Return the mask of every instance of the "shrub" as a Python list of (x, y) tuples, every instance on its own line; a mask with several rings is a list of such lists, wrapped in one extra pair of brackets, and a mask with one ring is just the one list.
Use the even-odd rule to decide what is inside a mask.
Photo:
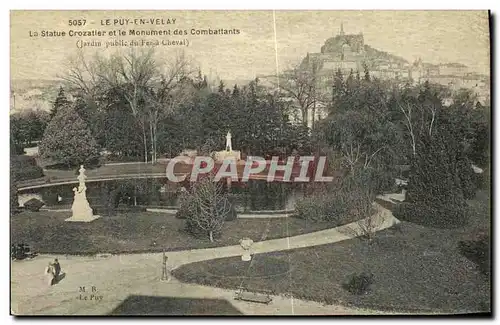
[(371, 291), (371, 286), (373, 283), (373, 277), (374, 277), (372, 273), (368, 274), (369, 273), (362, 273), (360, 274), (355, 274), (351, 276), (349, 281), (343, 285), (343, 288), (352, 294), (358, 295), (367, 294)]
[[(179, 195), (179, 206), (178, 210), (175, 215), (177, 219), (187, 219), (191, 218), (196, 214), (197, 205), (193, 195), (186, 192)], [(225, 218), (225, 221), (233, 221), (237, 219), (237, 214), (235, 200), (234, 198), (227, 198), (229, 207), (229, 210)], [(188, 228), (190, 228), (189, 221), (188, 223)]]
[(33, 166), (37, 166), (37, 163), (35, 158), (31, 156), (19, 155), (15, 156), (11, 156), (10, 160), (11, 164), (11, 167), (18, 168), (23, 168)]
[(476, 264), (481, 272), (484, 274), (489, 275), (490, 271), (490, 243), (489, 236), (485, 235), (481, 235), (478, 240), (465, 241), (461, 241), (458, 243), (458, 247), (461, 254)]
[(320, 221), (324, 220), (327, 213), (327, 198), (323, 195), (315, 195), (313, 196), (299, 199), (296, 203), (295, 210), (297, 217), (313, 222)]
[(48, 191), (42, 194), (44, 195), (42, 196), (45, 203), (50, 206), (52, 205), (56, 205), (59, 203), (58, 199), (58, 195), (56, 192), (52, 191)]
[(30, 211), (35, 212), (39, 211), (42, 206), (44, 206), (44, 203), (37, 199), (33, 198), (24, 203), (25, 208), (29, 210)]
[(20, 143), (16, 143), (13, 141), (11, 141), (10, 152), (12, 154), (18, 155), (22, 155), (25, 154), (24, 145)]
[(451, 204), (447, 205), (443, 204), (437, 204), (433, 202), (421, 202), (411, 203), (405, 202), (396, 206), (393, 212), (395, 217), (399, 219), (427, 226), (439, 228), (452, 228), (467, 225), (467, 208), (464, 206), (455, 206)]
[(11, 156), (10, 163), (11, 163), (10, 167), (14, 174), (16, 181), (20, 181), (32, 179), (40, 178), (44, 176), (42, 168), (38, 166), (36, 161), (34, 157), (26, 156)]
[(19, 181), (34, 179), (40, 178), (44, 176), (43, 170), (41, 167), (37, 166), (32, 166), (17, 170), (16, 171), (16, 176)]
[(237, 219), (237, 212), (235, 206), (235, 200), (229, 199), (228, 198), (229, 207), (229, 211), (226, 216), (225, 221), (233, 221)]
[(181, 219), (187, 219), (189, 218), (191, 214), (195, 213), (196, 209), (196, 206), (193, 197), (187, 192), (181, 192), (179, 195), (179, 206), (178, 210), (176, 214), (176, 218)]
[(371, 208), (374, 197), (372, 197), (370, 187), (366, 185), (360, 185), (352, 180), (349, 176), (340, 183), (329, 187), (321, 191), (314, 192), (312, 196), (303, 198), (297, 201), (296, 206), (296, 215), (301, 218), (314, 222), (321, 221), (329, 221), (336, 225), (341, 225), (360, 220), (365, 218), (372, 214)]
[(225, 221), (231, 211), (232, 206), (229, 201), (226, 193), (223, 192), (222, 183), (214, 181), (214, 175), (210, 174), (199, 181), (195, 184), (185, 200), (184, 204), (188, 204), (186, 225), (188, 231), (196, 235), (203, 233), (207, 234), (212, 243), (215, 237), (221, 233)]

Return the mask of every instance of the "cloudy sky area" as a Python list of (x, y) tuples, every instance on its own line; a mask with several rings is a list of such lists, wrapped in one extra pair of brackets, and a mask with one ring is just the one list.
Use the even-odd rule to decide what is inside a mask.
[[(187, 55), (197, 63), (205, 74), (217, 75), (226, 80), (253, 79), (256, 75), (276, 73), (276, 51), (277, 47), (279, 71), (297, 63), (309, 52), (319, 52), (326, 39), (338, 34), (342, 21), (346, 34), (363, 32), (365, 44), (403, 57), (411, 62), (419, 57), (428, 63), (459, 62), (467, 65), (479, 73), (489, 73), (489, 30), (488, 15), (486, 11), (279, 11), (275, 12), (276, 32), (276, 44), (273, 11), (228, 11), (208, 12), (176, 11), (108, 11), (58, 11), (28, 12), (11, 13), (11, 79), (53, 79), (65, 72), (64, 64), (77, 50), (75, 37), (49, 38), (29, 38), (29, 31), (54, 30), (69, 32), (68, 19), (87, 18), (87, 26), (74, 29), (89, 30), (134, 29), (138, 30), (161, 29), (202, 29), (213, 28), (240, 29), (240, 35), (202, 36), (141, 37), (148, 39), (163, 38), (171, 40), (188, 39), (191, 45), (187, 47), (157, 47), (159, 58), (172, 57), (174, 50), (184, 49)], [(176, 18), (176, 24), (163, 26), (104, 27), (99, 24), (105, 18)], [(116, 50), (101, 48), (86, 48), (88, 55), (97, 50), (102, 53)], [(104, 43), (113, 37), (87, 37), (85, 40), (99, 40)], [(122, 38), (130, 41), (131, 36)]]

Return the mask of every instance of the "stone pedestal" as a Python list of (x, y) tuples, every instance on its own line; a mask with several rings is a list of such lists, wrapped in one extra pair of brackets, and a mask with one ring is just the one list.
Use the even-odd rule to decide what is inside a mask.
[(90, 222), (99, 218), (101, 216), (93, 215), (93, 212), (86, 197), (86, 190), (85, 181), (86, 177), (84, 173), (85, 171), (83, 164), (79, 170), (80, 174), (78, 177), (79, 183), (78, 188), (73, 188), (74, 196), (74, 201), (72, 207), (72, 216), (64, 221), (75, 222)]
[(240, 240), (240, 246), (242, 247), (243, 251), (242, 255), (241, 257), (242, 261), (251, 261), (252, 257), (250, 251), (250, 249), (253, 244), (253, 240), (248, 238), (244, 238)]

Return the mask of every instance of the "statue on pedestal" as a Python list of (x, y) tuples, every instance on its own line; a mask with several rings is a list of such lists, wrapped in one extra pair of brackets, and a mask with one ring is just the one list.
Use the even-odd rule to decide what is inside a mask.
[(251, 248), (253, 244), (253, 240), (249, 238), (244, 238), (240, 240), (240, 246), (241, 246), (243, 251), (241, 256), (241, 260), (244, 261), (249, 261), (252, 259), (250, 249)]
[(81, 165), (79, 171), (80, 174), (77, 178), (79, 182), (78, 188), (73, 188), (74, 196), (74, 201), (72, 207), (72, 217), (65, 220), (65, 221), (84, 222), (90, 222), (100, 217), (92, 214), (93, 212), (86, 197), (86, 190), (85, 179), (86, 181), (85, 169), (83, 165)]
[(226, 151), (227, 151), (231, 152), (232, 150), (231, 134), (229, 130), (226, 136)]
[(221, 162), (225, 160), (226, 159), (230, 159), (238, 161), (241, 160), (241, 152), (238, 150), (233, 151), (232, 146), (232, 136), (230, 131), (229, 130), (226, 136), (226, 143), (225, 150), (220, 151), (216, 151), (214, 154), (215, 160), (217, 162)]

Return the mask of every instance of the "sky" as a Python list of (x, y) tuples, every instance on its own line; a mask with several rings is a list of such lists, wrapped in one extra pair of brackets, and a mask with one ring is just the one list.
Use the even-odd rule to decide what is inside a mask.
[[(115, 39), (130, 41), (133, 37), (128, 36), (120, 37), (60, 37), (46, 38), (29, 36), (42, 30), (59, 31), (80, 30), (84, 31), (97, 30), (108, 32), (114, 30), (146, 30), (185, 29), (190, 33), (191, 29), (240, 29), (240, 34), (234, 35), (142, 36), (137, 39), (149, 39), (188, 40), (190, 46), (184, 47), (158, 46), (156, 51), (159, 58), (168, 58), (173, 56), (174, 51), (184, 50), (187, 56), (207, 75), (218, 76), (224, 80), (247, 80), (259, 75), (272, 74), (291, 67), (298, 62), (308, 53), (318, 52), (327, 39), (338, 34), (342, 22), (346, 34), (363, 32), (366, 45), (400, 56), (411, 62), (420, 57), (423, 61), (432, 63), (457, 62), (467, 65), (473, 70), (480, 73), (489, 73), (489, 30), (488, 13), (483, 11), (275, 11), (227, 11), (11, 11), (11, 79), (53, 79), (66, 72), (65, 63), (78, 51), (77, 40), (94, 40), (104, 42)], [(101, 26), (101, 20), (140, 19), (176, 19), (175, 24), (156, 26), (147, 25), (133, 26)], [(101, 47), (85, 47), (84, 52), (90, 56), (93, 52), (109, 53), (117, 49)], [(69, 20), (86, 18), (86, 27), (69, 27)]]

